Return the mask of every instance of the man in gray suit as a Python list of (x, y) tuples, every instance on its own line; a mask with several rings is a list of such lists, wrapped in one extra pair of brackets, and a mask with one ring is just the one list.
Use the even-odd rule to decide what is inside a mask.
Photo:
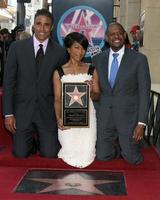
[[(116, 158), (121, 155), (127, 161), (134, 164), (139, 164), (144, 160), (140, 150), (139, 142), (143, 138), (148, 115), (150, 94), (150, 77), (149, 68), (146, 56), (133, 50), (125, 48), (124, 41), (125, 41), (126, 33), (121, 24), (117, 23), (111, 23), (108, 28), (106, 36), (110, 46), (110, 48), (93, 58), (93, 63), (97, 70), (99, 75), (101, 91), (101, 96), (100, 101), (97, 107), (98, 126), (97, 149), (97, 159), (102, 160), (108, 160)], [(117, 71), (115, 70), (115, 66), (117, 67)], [(117, 57), (114, 61), (114, 56)]]
[[(57, 127), (54, 108), (54, 101), (52, 81), (52, 76), (53, 72), (57, 67), (62, 65), (65, 58), (65, 50), (53, 41), (50, 37), (53, 25), (53, 18), (51, 13), (44, 9), (39, 9), (35, 15), (33, 28), (34, 30), (34, 36), (28, 39), (14, 42), (10, 48), (5, 68), (3, 90), (4, 88), (3, 101), (3, 111), (5, 118), (5, 126), (13, 135), (13, 154), (17, 157), (27, 157), (32, 153), (34, 137), (33, 135), (36, 131), (38, 133), (39, 147), (39, 152), (41, 156), (48, 157), (53, 157), (57, 156), (58, 147), (57, 132)], [(39, 50), (41, 51), (41, 64), (36, 60)]]

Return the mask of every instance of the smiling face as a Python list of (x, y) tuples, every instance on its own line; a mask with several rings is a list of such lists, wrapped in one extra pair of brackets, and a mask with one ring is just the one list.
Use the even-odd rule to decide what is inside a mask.
[(126, 32), (123, 30), (121, 26), (115, 23), (115, 24), (110, 25), (108, 31), (106, 38), (107, 36), (107, 40), (112, 50), (116, 52), (117, 51), (121, 49), (125, 41), (126, 36)]
[(52, 22), (50, 18), (46, 16), (40, 15), (36, 17), (34, 23), (33, 29), (34, 29), (35, 36), (39, 42), (43, 42), (44, 41), (48, 38), (49, 38), (52, 30)]
[(80, 62), (84, 56), (85, 54), (85, 50), (82, 46), (82, 45), (77, 42), (74, 42), (71, 47), (67, 49), (68, 52), (70, 56), (70, 58), (78, 62)]

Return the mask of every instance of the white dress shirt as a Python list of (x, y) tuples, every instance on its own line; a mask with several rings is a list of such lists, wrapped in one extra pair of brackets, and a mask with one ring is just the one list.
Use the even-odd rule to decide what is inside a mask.
[(42, 44), (43, 45), (43, 49), (44, 53), (45, 54), (48, 43), (49, 38), (48, 40), (48, 38), (44, 41), (42, 43), (38, 41), (36, 37), (35, 36), (34, 34), (33, 37), (33, 43), (34, 47), (35, 57), (36, 57), (37, 52), (39, 49), (39, 44)]
[(115, 52), (110, 48), (109, 58), (108, 65), (108, 81), (110, 77), (111, 66), (113, 59), (113, 54), (115, 53), (119, 54), (117, 58), (118, 62), (118, 67), (119, 67), (124, 53), (125, 47), (124, 45), (119, 51)]

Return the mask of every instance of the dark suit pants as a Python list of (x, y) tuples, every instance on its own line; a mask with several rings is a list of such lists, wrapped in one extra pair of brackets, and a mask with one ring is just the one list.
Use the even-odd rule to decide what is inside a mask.
[(21, 157), (23, 158), (29, 156), (32, 152), (33, 148), (34, 134), (37, 133), (37, 137), (39, 142), (39, 154), (44, 157), (57, 157), (57, 153), (58, 151), (59, 145), (57, 137), (57, 129), (55, 125), (55, 129), (51, 129), (43, 128), (40, 123), (39, 117), (36, 116), (38, 115), (35, 115), (33, 120), (29, 127), (26, 127), (28, 128), (22, 130), (17, 127), (16, 133), (14, 134), (13, 135), (13, 154), (17, 157)]
[[(138, 143), (136, 143), (132, 137), (132, 135), (133, 131), (129, 133), (125, 132), (119, 132), (116, 128), (113, 118), (110, 118), (110, 119), (107, 123), (101, 120), (101, 121), (98, 122), (98, 132), (96, 148), (96, 156), (98, 160), (110, 160), (121, 156), (130, 163), (137, 164), (141, 163), (143, 161), (143, 157), (141, 153), (140, 146)], [(104, 127), (103, 123), (106, 123), (106, 124), (105, 128), (101, 128)]]

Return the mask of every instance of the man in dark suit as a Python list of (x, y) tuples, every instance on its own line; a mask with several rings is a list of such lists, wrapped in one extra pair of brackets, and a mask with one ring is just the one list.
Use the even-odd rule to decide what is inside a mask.
[[(54, 108), (54, 101), (52, 81), (52, 76), (53, 72), (57, 67), (62, 65), (65, 58), (65, 52), (62, 47), (61, 47), (50, 38), (53, 24), (53, 18), (51, 13), (44, 9), (40, 9), (35, 15), (34, 22), (34, 36), (28, 39), (14, 42), (11, 46), (8, 55), (4, 73), (3, 98), (3, 111), (5, 118), (5, 126), (13, 135), (13, 154), (17, 157), (27, 157), (32, 153), (33, 145), (33, 133), (38, 132), (39, 148), (39, 152), (41, 156), (48, 157), (56, 157), (58, 148), (57, 133), (57, 127)], [(41, 63), (38, 64), (36, 57), (41, 47)]]
[[(149, 68), (146, 56), (133, 50), (125, 48), (124, 44), (126, 33), (121, 24), (117, 23), (111, 23), (108, 28), (107, 35), (106, 33), (110, 48), (93, 58), (93, 63), (97, 70), (99, 75), (101, 91), (101, 96), (100, 101), (97, 107), (98, 127), (96, 152), (98, 160), (109, 160), (121, 156), (130, 163), (137, 164), (141, 163), (143, 159), (140, 149), (139, 141), (143, 138), (148, 115), (150, 94), (150, 77)], [(114, 67), (117, 66), (117, 73)], [(115, 54), (117, 58), (113, 58)]]

